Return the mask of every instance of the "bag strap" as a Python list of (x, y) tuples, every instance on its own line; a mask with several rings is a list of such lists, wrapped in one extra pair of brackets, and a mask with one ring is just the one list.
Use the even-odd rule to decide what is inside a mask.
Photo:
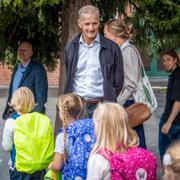
[[(125, 44), (121, 50), (123, 50), (129, 47), (132, 47), (135, 51), (138, 57), (138, 61), (140, 66), (141, 74), (143, 73), (144, 75), (145, 72), (143, 64), (139, 53), (136, 47), (132, 44), (128, 42), (128, 43)], [(125, 84), (124, 82), (123, 87), (119, 95), (120, 97), (121, 95), (121, 93), (122, 95), (125, 88)], [(142, 82), (142, 78), (140, 78), (141, 83)]]
[(113, 154), (111, 151), (105, 148), (104, 149), (100, 149), (97, 153), (101, 155), (106, 159), (107, 159), (110, 164), (111, 157)]
[(138, 60), (141, 68), (144, 69), (144, 68), (141, 57), (136, 47), (132, 44), (128, 43), (127, 45), (122, 48), (124, 49), (128, 47), (132, 47), (135, 51), (138, 57)]
[(141, 71), (142, 77), (146, 77), (147, 76), (146, 73), (143, 62), (142, 63), (142, 59), (140, 55), (140, 54), (135, 46), (131, 44), (128, 44), (128, 45), (123, 48), (125, 48), (129, 46), (130, 46), (135, 50), (138, 57), (138, 60), (141, 67)]

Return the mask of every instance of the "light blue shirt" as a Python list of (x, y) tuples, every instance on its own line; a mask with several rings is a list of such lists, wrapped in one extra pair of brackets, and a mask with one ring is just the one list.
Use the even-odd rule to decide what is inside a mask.
[(78, 94), (86, 99), (98, 98), (104, 96), (103, 85), (103, 78), (99, 59), (100, 45), (100, 38), (98, 33), (94, 41), (89, 45), (85, 43), (81, 35), (79, 42), (78, 62), (77, 65), (75, 72), (74, 82), (73, 87), (73, 92), (77, 94)]
[(24, 73), (30, 61), (29, 59), (29, 62), (25, 65), (24, 66), (20, 63), (18, 64), (18, 68), (14, 76), (12, 87), (12, 93), (18, 88)]

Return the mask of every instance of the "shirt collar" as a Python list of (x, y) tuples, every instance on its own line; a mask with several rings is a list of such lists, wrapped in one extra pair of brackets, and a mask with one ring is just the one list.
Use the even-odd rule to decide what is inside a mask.
[(93, 46), (95, 44), (100, 44), (100, 39), (99, 32), (96, 36), (96, 37), (93, 42), (89, 45), (83, 40), (82, 33), (79, 40), (79, 44), (82, 44), (88, 46)]
[(120, 47), (121, 51), (122, 50), (127, 46), (130, 44), (129, 40), (126, 40)]
[(31, 60), (32, 59), (29, 59), (27, 64), (26, 65), (22, 65), (22, 63), (20, 63), (18, 64), (18, 68), (26, 69), (29, 64)]

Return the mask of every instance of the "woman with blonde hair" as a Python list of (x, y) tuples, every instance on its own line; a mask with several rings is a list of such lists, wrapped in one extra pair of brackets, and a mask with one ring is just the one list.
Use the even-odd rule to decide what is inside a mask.
[(118, 104), (114, 103), (106, 103), (102, 104), (99, 104), (93, 115), (95, 126), (94, 130), (96, 135), (96, 142), (90, 156), (88, 163), (88, 173), (87, 180), (95, 180), (99, 179), (103, 180), (114, 179), (124, 179), (129, 180), (141, 178), (151, 180), (156, 179), (156, 159), (153, 154), (146, 150), (138, 147), (138, 137), (136, 133), (130, 126), (127, 119), (127, 114), (122, 106)]
[(179, 180), (180, 178), (180, 152), (179, 154), (180, 150), (180, 141), (175, 141), (167, 150), (163, 158), (163, 180)]
[[(119, 45), (120, 48), (123, 56), (124, 76), (125, 77), (124, 82), (124, 86), (122, 90), (117, 99), (117, 102), (125, 107), (127, 107), (134, 103), (133, 96), (142, 78), (141, 66), (142, 62), (139, 52), (135, 46), (131, 44), (130, 39), (134, 36), (134, 32), (132, 24), (127, 26), (124, 22), (118, 19), (113, 19), (106, 22), (104, 28), (104, 36), (110, 39)], [(139, 144), (139, 148), (140, 147), (147, 149), (146, 145), (144, 129), (143, 124), (140, 125), (134, 128), (138, 135), (140, 140)]]

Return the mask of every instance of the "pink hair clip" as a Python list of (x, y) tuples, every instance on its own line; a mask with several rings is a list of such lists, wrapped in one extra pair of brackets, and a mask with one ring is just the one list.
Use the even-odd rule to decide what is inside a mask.
[(120, 143), (116, 145), (116, 148), (119, 149), (125, 146), (121, 143)]

